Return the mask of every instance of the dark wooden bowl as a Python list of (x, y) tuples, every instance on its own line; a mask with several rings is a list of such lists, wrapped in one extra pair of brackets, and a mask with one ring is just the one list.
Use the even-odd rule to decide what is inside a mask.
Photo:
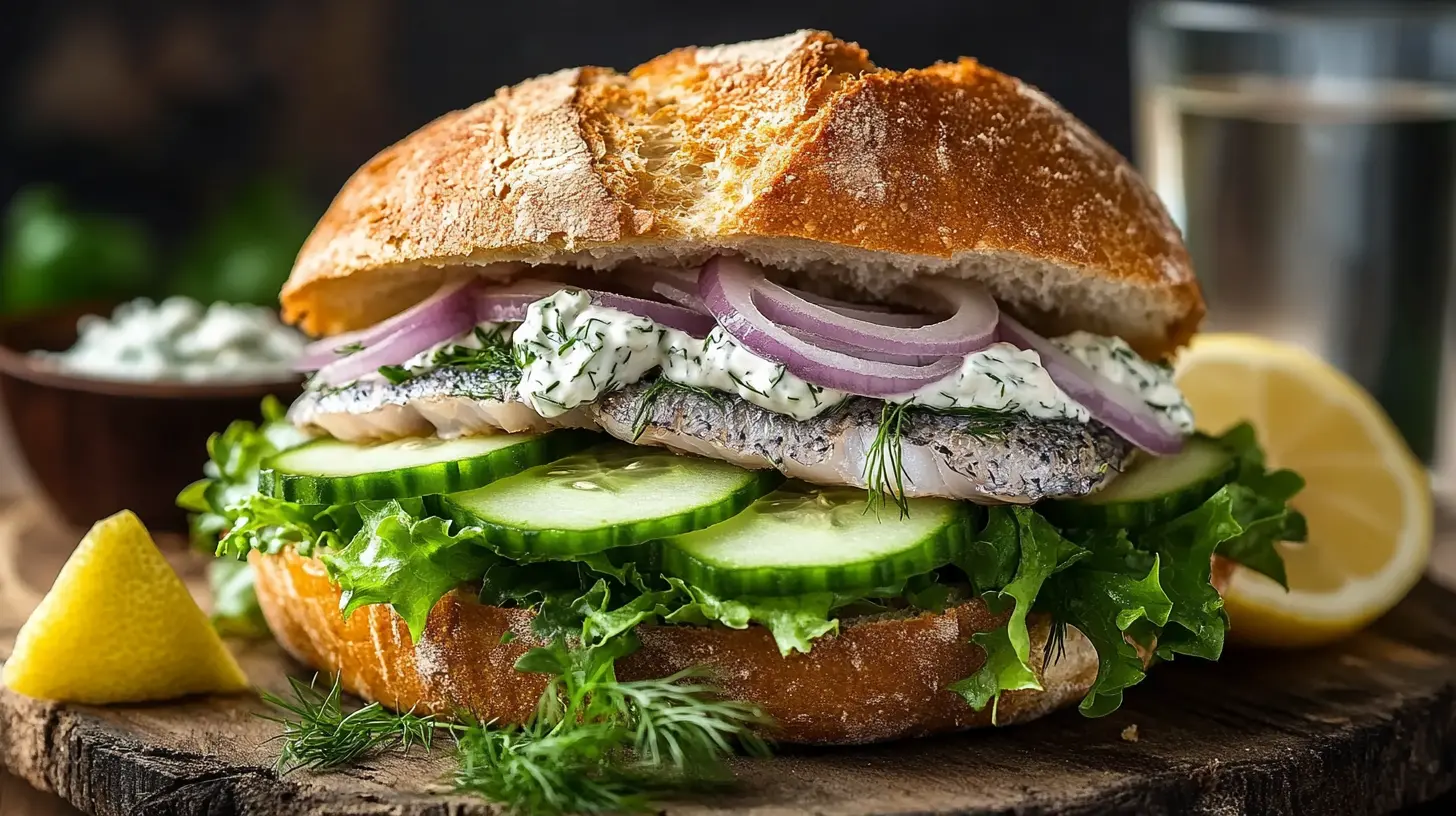
[(185, 532), (187, 516), (174, 504), (178, 491), (202, 475), (208, 437), (236, 419), (258, 419), (260, 401), (271, 393), (287, 403), (299, 394), (302, 382), (296, 378), (278, 382), (227, 384), (109, 381), (62, 373), (26, 353), (33, 350), (63, 350), (76, 342), (76, 321), (83, 314), (111, 312), (106, 304), (93, 304), (0, 320), (0, 390), (13, 435), (37, 484), (62, 518), (80, 530), (120, 509), (131, 509), (154, 531)]

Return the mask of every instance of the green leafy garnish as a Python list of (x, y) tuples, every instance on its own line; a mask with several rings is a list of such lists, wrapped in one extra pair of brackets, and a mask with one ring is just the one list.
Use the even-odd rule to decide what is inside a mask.
[[(983, 708), (987, 702), (998, 700), (1001, 691), (1042, 688), (1029, 662), (1031, 642), (1026, 620), (1043, 585), (1054, 573), (1073, 564), (1087, 553), (1084, 549), (1067, 540), (1039, 514), (1026, 507), (997, 507), (989, 512), (987, 530), (998, 536), (1015, 536), (1019, 559), (1014, 578), (1002, 588), (983, 595), (991, 610), (1002, 608), (1009, 602), (1013, 604), (1007, 624), (999, 629), (973, 635), (972, 640), (986, 651), (987, 659), (983, 668), (970, 678), (952, 684), (951, 689), (960, 693), (976, 708)], [(1009, 549), (1007, 542), (996, 542), (991, 547)], [(1010, 516), (1011, 523), (989, 517)]]
[(736, 745), (749, 755), (766, 756), (769, 748), (757, 731), (771, 724), (753, 705), (721, 700), (715, 687), (701, 682), (702, 672), (690, 670), (657, 680), (622, 682), (615, 678), (614, 660), (636, 646), (630, 635), (622, 635), (596, 647), (568, 650), (561, 641), (526, 652), (516, 669), (552, 676), (531, 721), (519, 727), (469, 729), (460, 739), (457, 787), (502, 802), (523, 813), (644, 810), (649, 806), (648, 796), (688, 785), (731, 780), (725, 761)]
[(380, 751), (430, 748), (439, 730), (455, 737), (456, 789), (488, 797), (521, 814), (646, 810), (652, 794), (694, 785), (732, 780), (725, 759), (739, 750), (754, 756), (767, 756), (769, 747), (759, 732), (773, 725), (754, 705), (722, 700), (716, 688), (702, 681), (702, 671), (689, 670), (657, 680), (623, 682), (616, 679), (615, 660), (637, 647), (631, 634), (620, 634), (597, 646), (569, 649), (561, 638), (548, 646), (531, 649), (515, 664), (518, 671), (547, 674), (550, 678), (532, 717), (523, 725), (455, 723), (428, 716), (390, 712), (377, 702), (346, 712), (338, 682), (325, 693), (312, 684), (290, 678), (292, 693), (288, 699), (265, 693), (262, 698), (282, 713), (265, 718), (283, 725), (279, 769), (339, 767)]
[(499, 559), (490, 551), (474, 543), (468, 534), (451, 535), (448, 520), (424, 515), (421, 499), (359, 503), (362, 525), (347, 546), (338, 551), (323, 553), (321, 559), (342, 591), (342, 613), (346, 618), (361, 606), (388, 603), (406, 623), (414, 641), (418, 642), (431, 609), (448, 591), (483, 574), (488, 565)]
[(211, 623), (224, 636), (255, 638), (265, 637), (270, 633), (255, 591), (254, 577), (250, 566), (247, 562), (224, 558), (216, 558), (208, 564), (207, 573), (211, 592), (212, 604)]
[[(183, 489), (176, 502), (191, 513), (190, 526), (194, 549), (240, 559), (253, 549), (274, 553), (290, 543), (305, 551), (334, 532), (334, 521), (317, 522), (313, 516), (323, 508), (304, 508), (257, 495), (258, 466), (264, 458), (305, 441), (306, 437), (285, 420), (285, 409), (277, 399), (269, 395), (261, 402), (262, 424), (236, 420), (223, 432), (211, 435), (208, 442), (209, 461), (203, 466), (205, 477)], [(262, 634), (266, 632), (252, 587), (251, 569), (245, 564), (227, 567), (215, 566), (208, 571), (215, 601), (213, 625), (230, 634)]]
[(736, 629), (746, 629), (751, 622), (764, 626), (773, 636), (781, 654), (786, 657), (794, 651), (808, 654), (815, 639), (838, 631), (839, 622), (830, 611), (843, 602), (831, 593), (814, 593), (796, 596), (730, 599), (718, 597), (702, 589), (689, 586), (676, 579), (670, 579), (690, 601), (681, 605), (664, 618), (671, 623), (692, 623), (701, 625), (715, 622)]
[(398, 365), (388, 365), (377, 368), (378, 373), (388, 381), (393, 384), (401, 384), (412, 378), (413, 374), (407, 369)]
[(439, 721), (432, 717), (388, 711), (378, 701), (349, 712), (344, 711), (341, 687), (337, 679), (326, 692), (317, 687), (317, 677), (307, 683), (290, 676), (291, 697), (286, 699), (267, 692), (259, 694), (263, 701), (282, 711), (278, 716), (260, 715), (264, 719), (281, 724), (284, 732), (277, 738), (283, 743), (276, 766), (282, 773), (301, 767), (324, 769), (348, 764), (374, 752), (396, 748), (405, 754), (414, 745), (429, 751), (438, 728), (454, 729), (460, 726)]
[(1216, 440), (1240, 457), (1238, 478), (1195, 509), (1164, 524), (1143, 531), (1109, 530), (1057, 531), (1032, 508), (995, 508), (960, 565), (994, 610), (999, 602), (1015, 603), (1005, 628), (972, 636), (987, 656), (977, 673), (951, 686), (977, 708), (994, 703), (1003, 691), (1040, 687), (1030, 654), (1024, 610), (1050, 614), (1053, 634), (1043, 652), (1043, 666), (1059, 652), (1066, 625), (1074, 626), (1095, 648), (1099, 661), (1098, 675), (1080, 706), (1084, 714), (1100, 717), (1120, 706), (1123, 690), (1141, 681), (1151, 655), (1167, 661), (1181, 654), (1216, 660), (1221, 655), (1228, 624), (1222, 600), (1211, 583), (1211, 557), (1217, 553), (1283, 581), (1283, 565), (1273, 544), (1282, 540), (1302, 540), (1304, 519), (1286, 504), (1304, 482), (1289, 471), (1267, 471), (1251, 428), (1240, 425)]
[(414, 367), (399, 365), (389, 365), (378, 367), (377, 372), (391, 383), (396, 385), (404, 383), (427, 370), (446, 367), (470, 371), (482, 371), (492, 373), (513, 384), (519, 377), (518, 358), (511, 346), (510, 324), (487, 324), (474, 327), (473, 333), (477, 346), (455, 344), (438, 349), (429, 359), (428, 364)]

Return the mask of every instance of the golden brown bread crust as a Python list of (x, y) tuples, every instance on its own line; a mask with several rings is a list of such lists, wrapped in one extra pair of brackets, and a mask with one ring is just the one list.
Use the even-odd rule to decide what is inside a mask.
[[(935, 615), (847, 623), (836, 636), (819, 639), (809, 654), (781, 658), (768, 631), (756, 626), (743, 630), (686, 626), (640, 627), (642, 649), (619, 662), (618, 673), (624, 680), (663, 677), (690, 666), (706, 665), (728, 698), (755, 702), (779, 722), (776, 738), (794, 743), (859, 743), (947, 732), (990, 724), (990, 708), (977, 713), (946, 686), (976, 671), (984, 657), (970, 642), (972, 633), (993, 629), (1004, 621), (977, 600)], [(339, 592), (320, 562), (288, 551), (278, 555), (251, 554), (260, 605), (277, 640), (301, 662), (339, 676), (344, 690), (393, 708), (447, 714), (469, 709), (478, 719), (520, 723), (533, 712), (545, 678), (513, 671), (514, 661), (536, 642), (529, 633), (530, 612), (486, 606), (452, 592), (433, 609), (418, 648), (412, 646), (406, 625), (386, 606), (361, 607), (346, 622), (339, 613)], [(1045, 690), (1009, 692), (999, 701), (997, 721), (1000, 725), (1030, 720), (1080, 699), (1094, 679), (1098, 663), (1091, 645), (1075, 630), (1067, 631), (1065, 654), (1046, 671), (1037, 665)], [(1032, 616), (1032, 662), (1040, 661), (1049, 623), (1043, 616)], [(508, 644), (500, 643), (506, 630), (518, 636)]]
[(464, 111), (449, 113), (376, 156), (348, 181), (305, 245), (282, 295), (285, 316), (319, 335), (366, 326), (421, 298), (453, 267), (485, 266), (481, 274), (510, 277), (525, 263), (559, 262), (608, 268), (631, 256), (690, 263), (727, 250), (812, 276), (833, 266), (839, 283), (875, 295), (919, 274), (943, 274), (982, 279), (999, 298), (1047, 331), (1074, 327), (1123, 336), (1147, 356), (1164, 356), (1188, 340), (1203, 314), (1203, 302), (1177, 230), (1156, 198), (1121, 157), (1074, 118), (1033, 88), (970, 60), (900, 73), (876, 69), (862, 48), (808, 30), (769, 41), (673, 51), (624, 75), (602, 68), (570, 69), (524, 82)]

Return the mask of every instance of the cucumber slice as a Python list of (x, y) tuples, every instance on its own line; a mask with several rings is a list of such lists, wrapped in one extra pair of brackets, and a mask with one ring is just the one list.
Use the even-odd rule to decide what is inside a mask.
[(908, 517), (866, 512), (866, 494), (864, 490), (790, 482), (725, 522), (661, 542), (662, 570), (723, 597), (779, 596), (826, 591), (852, 591), (892, 585), (914, 575), (923, 574), (950, 563), (964, 548), (971, 526), (973, 506), (947, 499), (927, 498), (911, 499)]
[(699, 529), (729, 518), (783, 481), (776, 471), (748, 471), (720, 461), (678, 455), (665, 450), (610, 443), (533, 469), (480, 489), (441, 497), (442, 514), (461, 525), (479, 527), (487, 544), (506, 556), (533, 560), (579, 556)]
[(544, 434), (504, 434), (444, 440), (437, 438), (410, 438), (363, 446), (332, 439), (320, 439), (283, 452), (265, 461), (259, 472), (259, 491), (266, 495), (296, 503), (334, 505), (360, 501), (415, 497), (477, 488), (530, 467), (548, 462), (580, 449), (599, 439), (596, 435), (577, 430), (559, 430)]
[(1236, 477), (1238, 464), (1233, 454), (1215, 441), (1204, 437), (1194, 437), (1187, 441), (1182, 451), (1176, 455), (1140, 458), (1131, 469), (1118, 477), (1102, 490), (1079, 500), (1046, 502), (1036, 506), (1048, 519), (1064, 527), (1108, 529), (1115, 528), (1142, 529), (1168, 521), (1196, 508)]

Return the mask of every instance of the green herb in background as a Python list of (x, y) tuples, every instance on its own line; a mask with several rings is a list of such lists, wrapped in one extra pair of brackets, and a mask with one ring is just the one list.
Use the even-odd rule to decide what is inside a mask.
[(184, 241), (177, 256), (174, 271), (169, 277), (168, 294), (186, 295), (206, 304), (215, 301), (276, 305), (279, 290), (289, 275), (295, 258), (317, 216), (294, 187), (278, 178), (261, 179), (248, 185)]
[(143, 224), (117, 216), (73, 212), (58, 189), (40, 185), (20, 191), (11, 201), (5, 215), (0, 260), (0, 309), (11, 314), (72, 302), (118, 300), (139, 296), (187, 295), (205, 304), (217, 301), (273, 305), (317, 214), (293, 185), (279, 178), (263, 178), (244, 186), (217, 211), (206, 214), (169, 259), (158, 252)]
[(80, 300), (120, 299), (153, 290), (159, 281), (155, 252), (146, 231), (137, 223), (117, 217), (70, 212), (58, 190), (50, 187), (33, 187), (21, 191), (11, 200), (4, 220), (0, 274), (0, 310), (11, 313), (34, 310)]

